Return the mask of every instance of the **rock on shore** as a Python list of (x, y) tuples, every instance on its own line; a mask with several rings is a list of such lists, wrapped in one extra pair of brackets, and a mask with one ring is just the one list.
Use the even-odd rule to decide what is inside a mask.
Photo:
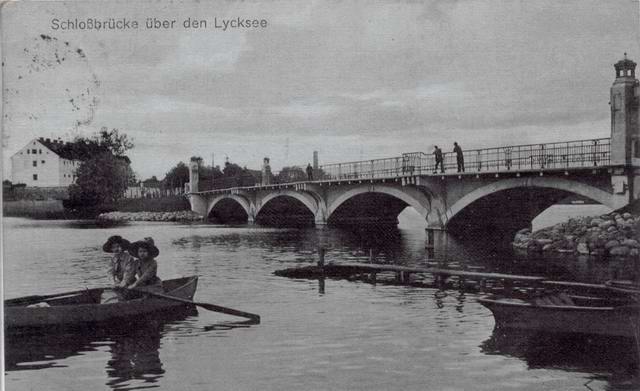
[(640, 253), (640, 216), (634, 216), (629, 213), (614, 213), (593, 217), (584, 217), (572, 219), (556, 225), (533, 232), (527, 229), (523, 229), (516, 234), (513, 243), (514, 249), (530, 253), (561, 253), (581, 255), (608, 256), (619, 256), (638, 257)]
[(117, 212), (119, 211), (103, 213), (98, 216), (98, 220), (115, 221), (165, 221), (169, 222), (182, 221), (198, 221), (202, 220), (202, 216), (192, 211), (182, 210), (184, 211), (164, 212)]

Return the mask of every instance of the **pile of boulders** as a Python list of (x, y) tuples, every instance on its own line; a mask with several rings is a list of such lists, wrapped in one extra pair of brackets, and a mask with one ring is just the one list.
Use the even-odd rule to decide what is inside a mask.
[(634, 216), (629, 213), (622, 213), (612, 212), (612, 213), (595, 217), (585, 217), (575, 218), (559, 224), (533, 232), (527, 229), (523, 229), (516, 234), (513, 243), (514, 249), (531, 253), (563, 253), (581, 255), (606, 256), (637, 257), (640, 253), (640, 216)]
[(115, 221), (164, 221), (168, 222), (183, 221), (198, 221), (202, 220), (202, 216), (190, 210), (182, 210), (184, 211), (162, 212), (117, 212), (119, 211), (103, 213), (98, 216), (98, 220)]

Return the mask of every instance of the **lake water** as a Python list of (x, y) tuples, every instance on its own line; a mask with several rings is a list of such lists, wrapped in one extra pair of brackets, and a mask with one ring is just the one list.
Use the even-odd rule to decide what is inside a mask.
[[(598, 341), (496, 333), (491, 313), (475, 301), (475, 294), (328, 279), (321, 294), (318, 281), (286, 279), (272, 275), (275, 270), (314, 263), (319, 240), (328, 245), (327, 261), (367, 262), (371, 253), (375, 261), (425, 266), (425, 231), (404, 221), (400, 229), (378, 232), (302, 229), (281, 229), (161, 223), (138, 223), (106, 229), (82, 222), (44, 221), (9, 218), (4, 220), (4, 298), (103, 286), (108, 283), (106, 272), (109, 257), (100, 248), (107, 237), (116, 234), (135, 240), (151, 235), (162, 252), (158, 258), (160, 276), (168, 278), (198, 274), (200, 278), (196, 299), (262, 315), (261, 325), (233, 324), (231, 317), (199, 309), (196, 313), (178, 314), (172, 319), (157, 320), (136, 330), (35, 337), (11, 337), (6, 341), (5, 384), (7, 390), (130, 390), (154, 388), (160, 390), (561, 390), (628, 390), (637, 372), (637, 352), (629, 341)], [(592, 279), (599, 273), (606, 273), (610, 266), (588, 261), (569, 264), (527, 262), (514, 259), (508, 250), (492, 248), (480, 238), (462, 243), (452, 238), (440, 236), (435, 258), (453, 268), (463, 264), (480, 269), (555, 275), (577, 279)]]

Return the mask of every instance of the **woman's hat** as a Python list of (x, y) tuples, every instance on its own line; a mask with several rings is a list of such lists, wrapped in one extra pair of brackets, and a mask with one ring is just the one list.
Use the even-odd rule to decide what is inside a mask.
[(159, 249), (155, 245), (153, 239), (148, 237), (143, 240), (132, 243), (129, 247), (129, 253), (134, 256), (138, 258), (138, 249), (142, 247), (146, 249), (149, 253), (150, 257), (154, 258), (159, 255)]
[(113, 252), (112, 249), (113, 244), (120, 244), (120, 246), (124, 249), (122, 250), (126, 250), (130, 247), (130, 242), (118, 235), (116, 235), (108, 238), (107, 242), (103, 245), (103, 251), (109, 253)]

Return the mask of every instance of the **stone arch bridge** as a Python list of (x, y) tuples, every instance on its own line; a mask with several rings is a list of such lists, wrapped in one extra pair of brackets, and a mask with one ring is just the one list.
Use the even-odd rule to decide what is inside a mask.
[[(223, 223), (240, 220), (260, 224), (312, 224), (318, 227), (330, 225), (397, 224), (397, 217), (407, 207), (412, 207), (422, 216), (428, 228), (449, 230), (454, 232), (470, 230), (498, 230), (506, 234), (531, 225), (531, 220), (545, 209), (570, 195), (578, 195), (615, 209), (625, 206), (638, 197), (637, 170), (626, 164), (611, 164), (610, 138), (560, 143), (521, 146), (465, 151), (466, 172), (457, 172), (455, 156), (445, 155), (445, 172), (435, 171), (433, 156), (422, 153), (411, 153), (392, 158), (320, 166), (314, 172), (314, 179), (284, 183), (271, 183), (267, 180), (258, 185), (197, 191), (194, 187), (189, 195), (192, 209), (202, 215)], [(197, 186), (197, 175), (192, 174), (192, 187)]]

